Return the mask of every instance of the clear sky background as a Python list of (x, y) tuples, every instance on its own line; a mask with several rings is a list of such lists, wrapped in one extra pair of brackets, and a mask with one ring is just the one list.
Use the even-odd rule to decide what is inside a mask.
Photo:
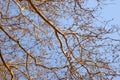
[(108, 20), (113, 19), (112, 23), (115, 24), (120, 25), (120, 0), (109, 0), (112, 2), (109, 3), (108, 1), (108, 5), (104, 6), (102, 10), (101, 17), (102, 15), (103, 19)]

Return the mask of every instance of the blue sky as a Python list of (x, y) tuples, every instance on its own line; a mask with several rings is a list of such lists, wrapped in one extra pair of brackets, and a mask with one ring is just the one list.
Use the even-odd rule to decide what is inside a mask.
[[(101, 12), (101, 15), (104, 20), (109, 20), (113, 19), (114, 20), (110, 23), (113, 24), (118, 25), (120, 28), (120, 0), (111, 0), (112, 2), (112, 3), (105, 6), (103, 8)], [(120, 80), (120, 77), (117, 77), (112, 80)], [(120, 35), (118, 38), (116, 35), (113, 35), (113, 36), (120, 39), (119, 37), (120, 37)], [(116, 66), (117, 66), (117, 65), (116, 64)]]
[[(102, 10), (100, 11), (101, 13), (100, 17), (101, 15), (102, 19), (107, 20), (115, 19), (111, 22), (114, 24), (116, 24), (120, 25), (120, 9), (119, 11), (120, 5), (120, 0), (111, 0), (112, 2), (110, 5), (108, 2), (108, 5), (104, 6)], [(120, 77), (115, 78), (117, 79), (113, 79), (116, 80), (120, 80)], [(93, 1), (95, 0), (91, 0)], [(91, 3), (91, 5), (92, 5), (92, 4)], [(68, 22), (69, 22), (69, 21), (68, 20)], [(54, 56), (53, 55), (53, 57), (54, 57)]]
[(108, 20), (113, 19), (112, 23), (115, 24), (120, 25), (120, 0), (111, 0), (111, 3), (108, 2), (108, 5), (104, 6), (102, 10), (101, 15), (103, 18), (103, 19)]

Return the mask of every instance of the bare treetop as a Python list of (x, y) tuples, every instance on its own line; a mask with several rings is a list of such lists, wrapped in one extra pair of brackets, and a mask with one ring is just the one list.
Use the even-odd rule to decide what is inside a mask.
[(103, 5), (104, 1), (100, 0), (95, 0), (95, 7), (86, 7), (89, 5), (88, 2), (90, 0), (1, 0), (0, 3), (0, 51), (1, 49), (0, 56), (1, 59), (0, 64), (0, 77), (1, 79), (10, 80), (67, 80), (113, 80), (116, 76), (120, 76), (119, 68), (114, 64), (119, 65), (120, 55), (119, 57), (120, 47), (120, 40), (112, 38), (111, 35), (119, 33), (119, 26), (108, 26), (110, 22), (106, 21), (99, 22), (99, 11)]

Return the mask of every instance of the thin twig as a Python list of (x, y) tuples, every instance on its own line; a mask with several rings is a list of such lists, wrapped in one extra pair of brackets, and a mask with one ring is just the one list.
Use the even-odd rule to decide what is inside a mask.
[(11, 77), (11, 80), (13, 80), (14, 75), (13, 72), (7, 64), (4, 59), (2, 55), (1, 50), (0, 51), (0, 57), (4, 65), (10, 73)]

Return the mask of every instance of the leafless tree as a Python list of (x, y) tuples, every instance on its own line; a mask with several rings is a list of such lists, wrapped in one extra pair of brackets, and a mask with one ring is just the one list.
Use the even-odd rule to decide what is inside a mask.
[(119, 54), (120, 50), (120, 39), (112, 37), (113, 33), (118, 37), (120, 34), (119, 27), (113, 25), (109, 25), (109, 21), (104, 22), (100, 22), (98, 18), (98, 13), (103, 5), (104, 1), (102, 0), (95, 0), (95, 7), (88, 7), (89, 0), (0, 0), (0, 59), (0, 78), (4, 80), (111, 80), (120, 75), (120, 70), (119, 66), (120, 56)]

